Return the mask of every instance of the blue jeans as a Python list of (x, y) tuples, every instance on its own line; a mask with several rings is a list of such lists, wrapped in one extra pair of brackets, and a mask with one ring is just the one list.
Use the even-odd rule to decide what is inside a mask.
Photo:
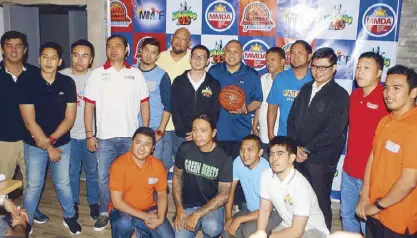
[(130, 238), (134, 230), (136, 231), (136, 238), (174, 238), (174, 231), (170, 223), (166, 217), (163, 223), (154, 230), (148, 228), (143, 220), (132, 216), (128, 213), (122, 212), (114, 208), (109, 214), (112, 232), (112, 238)]
[(96, 152), (96, 157), (98, 164), (99, 191), (100, 208), (100, 215), (108, 214), (108, 205), (110, 201), (110, 194), (108, 180), (109, 174), (109, 170), (111, 166), (115, 159), (126, 153), (130, 150), (131, 142), (131, 138), (125, 137), (116, 137), (118, 138), (102, 139), (98, 139), (98, 149)]
[(80, 203), (79, 198), (80, 177), (81, 169), (81, 164), (83, 164), (84, 169), (86, 176), (87, 200), (89, 205), (93, 204), (98, 203), (99, 195), (98, 178), (97, 165), (97, 161), (95, 157), (95, 154), (88, 151), (86, 145), (86, 139), (71, 139), (71, 153), (70, 176), (70, 180), (71, 188), (72, 192), (73, 202)]
[[(191, 232), (183, 228), (181, 231), (175, 231), (175, 238), (194, 238), (201, 227), (203, 233), (203, 237), (207, 238), (212, 237), (216, 237), (220, 236), (223, 229), (224, 208), (221, 207), (207, 214), (200, 219), (197, 224), (194, 232)], [(192, 208), (187, 208), (185, 209), (187, 217), (201, 207), (194, 207)]]
[(175, 134), (175, 132), (172, 132), (172, 149), (175, 157), (176, 155), (176, 154), (180, 146), (185, 140), (185, 138), (180, 137)]
[(342, 230), (355, 233), (361, 233), (361, 229), (364, 234), (365, 232), (365, 223), (359, 220), (355, 213), (357, 202), (358, 204), (361, 188), (362, 190), (362, 181), (349, 175), (343, 171), (342, 175), (341, 188), (341, 201), (340, 214), (342, 222)]
[(174, 162), (172, 157), (173, 153), (172, 146), (172, 135), (173, 131), (166, 131), (163, 137), (156, 143), (155, 148), (153, 154), (157, 159), (161, 160), (164, 164), (165, 169), (168, 170), (172, 167)]
[[(27, 211), (29, 218), (29, 223), (32, 224), (36, 208), (37, 208), (44, 183), (46, 170), (49, 160), (48, 152), (36, 147), (26, 144), (24, 146), (24, 157), (26, 165), (26, 174), (27, 181), (23, 201), (23, 208)], [(74, 217), (75, 213), (73, 206), (73, 202), (70, 183), (70, 176), (69, 174), (70, 166), (71, 144), (69, 143), (57, 148), (62, 149), (61, 158), (58, 162), (51, 162), (50, 164), (52, 171), (53, 182), (54, 184), (58, 199), (63, 210), (63, 216), (66, 218)]]

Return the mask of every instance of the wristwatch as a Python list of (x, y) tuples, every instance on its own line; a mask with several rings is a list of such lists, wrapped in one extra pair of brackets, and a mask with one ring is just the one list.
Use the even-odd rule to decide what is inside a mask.
[(387, 208), (382, 206), (381, 206), (379, 202), (381, 199), (382, 198), (379, 198), (375, 200), (374, 204), (379, 210), (383, 210)]
[(57, 139), (51, 136), (49, 136), (48, 139), (50, 144), (52, 145), (56, 144)]

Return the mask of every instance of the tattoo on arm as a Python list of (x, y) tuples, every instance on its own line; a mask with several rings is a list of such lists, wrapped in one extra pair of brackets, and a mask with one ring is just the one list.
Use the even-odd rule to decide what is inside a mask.
[(227, 183), (223, 182), (219, 182), (218, 190), (218, 194), (201, 208), (199, 210), (203, 216), (215, 210), (223, 205), (228, 201), (232, 184), (231, 182)]
[(174, 167), (173, 184), (173, 194), (174, 202), (175, 206), (181, 206), (182, 208), (182, 178), (183, 170), (176, 167)]

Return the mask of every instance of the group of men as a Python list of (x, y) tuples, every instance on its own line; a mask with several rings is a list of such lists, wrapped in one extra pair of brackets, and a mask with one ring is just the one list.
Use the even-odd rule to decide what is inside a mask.
[[(260, 78), (256, 71), (242, 62), (242, 44), (236, 40), (229, 41), (224, 48), (224, 61), (207, 69), (210, 59), (210, 51), (203, 44), (191, 48), (190, 31), (180, 27), (173, 36), (170, 49), (161, 53), (161, 44), (154, 38), (145, 39), (140, 48), (141, 60), (135, 68), (125, 62), (128, 52), (128, 39), (118, 34), (106, 39), (106, 64), (93, 70), (94, 48), (87, 40), (80, 40), (71, 45), (72, 67), (57, 72), (62, 60), (62, 48), (54, 42), (43, 43), (39, 52), (40, 69), (25, 63), (28, 46), (25, 34), (13, 31), (5, 33), (1, 39), (3, 59), (0, 69), (0, 109), (5, 113), (0, 118), (0, 172), (11, 178), (18, 163), (25, 183), (23, 209), (11, 205), (8, 199), (0, 196), (0, 202), (12, 215), (12, 226), (0, 226), (6, 235), (20, 231), (22, 225), (29, 233), (33, 223), (45, 223), (49, 218), (38, 211), (47, 165), (51, 167), (53, 180), (64, 217), (63, 225), (73, 234), (80, 234), (83, 228), (78, 224), (79, 182), (82, 163), (86, 174), (87, 196), (91, 218), (95, 219), (94, 230), (103, 231), (110, 220), (113, 237), (130, 237), (135, 231), (138, 237), (195, 237), (200, 229), (205, 237), (325, 237), (330, 234), (332, 218), (330, 195), (333, 178), (340, 155), (345, 145), (349, 125), (349, 136), (342, 180), (341, 213), (343, 230), (355, 233), (363, 232), (368, 237), (417, 237), (417, 209), (412, 209), (417, 198), (417, 164), (412, 157), (417, 147), (412, 146), (417, 133), (415, 100), (417, 96), (417, 75), (413, 69), (398, 65), (388, 70), (384, 87), (381, 83), (383, 60), (377, 53), (365, 52), (359, 58), (355, 73), (357, 87), (350, 96), (334, 79), (337, 68), (337, 57), (332, 48), (321, 48), (314, 52), (307, 42), (298, 39), (290, 48), (291, 69), (284, 71), (285, 53), (281, 48), (273, 47), (266, 52), (267, 73)], [(242, 87), (246, 97), (244, 106), (234, 111), (226, 111), (219, 105), (218, 96), (222, 88), (229, 85)], [(172, 190), (175, 206), (175, 214), (172, 225), (166, 217), (168, 202), (167, 171), (173, 166)]]

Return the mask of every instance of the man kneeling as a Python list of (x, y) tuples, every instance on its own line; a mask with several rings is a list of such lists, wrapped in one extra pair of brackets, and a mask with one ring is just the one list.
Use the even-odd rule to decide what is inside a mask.
[[(256, 232), (256, 222), (258, 215), (260, 200), (260, 192), (261, 178), (262, 174), (265, 170), (270, 168), (268, 161), (262, 157), (263, 152), (262, 143), (259, 137), (255, 135), (249, 135), (244, 138), (241, 144), (240, 151), (240, 156), (233, 161), (233, 181), (229, 201), (225, 207), (225, 221), (224, 230), (221, 237), (225, 238), (236, 237), (236, 238), (247, 237)], [(234, 194), (237, 184), (240, 181), (245, 197), (246, 203), (241, 210), (232, 217), (232, 210), (234, 198)], [(267, 234), (271, 233), (273, 229), (280, 225), (281, 219), (275, 210), (274, 210), (270, 216), (266, 230)]]
[(323, 214), (319, 207), (317, 197), (308, 181), (295, 169), (293, 163), (296, 158), (297, 148), (297, 144), (292, 138), (279, 136), (274, 138), (270, 142), (270, 151), (269, 160), (271, 168), (263, 172), (261, 182), (260, 196), (261, 200), (257, 225), (257, 232), (253, 234), (250, 238), (266, 238), (267, 235), (265, 231), (268, 224), (268, 219), (274, 205), (282, 219), (280, 226), (271, 233), (270, 238), (276, 238), (281, 237), (324, 238), (330, 234), (326, 226)]
[[(111, 203), (109, 204), (110, 220), (113, 238), (130, 238), (135, 229), (137, 237), (166, 238), (174, 237), (174, 232), (172, 227), (166, 217), (167, 205), (167, 175), (163, 163), (159, 160), (151, 156), (155, 143), (155, 135), (153, 130), (147, 127), (140, 127), (133, 135), (131, 147), (130, 151), (116, 159), (110, 168), (109, 177), (109, 186), (111, 197)], [(157, 201), (154, 200), (154, 194), (155, 190), (157, 194)]]

